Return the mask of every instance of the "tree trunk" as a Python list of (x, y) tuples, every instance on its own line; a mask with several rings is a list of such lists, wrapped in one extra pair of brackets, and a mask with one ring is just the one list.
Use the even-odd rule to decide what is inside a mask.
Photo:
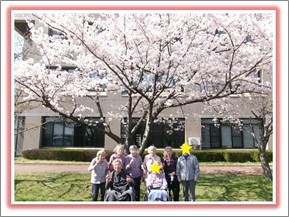
[(144, 152), (146, 147), (147, 147), (148, 142), (149, 134), (150, 129), (149, 129), (146, 127), (145, 131), (141, 145), (141, 146), (139, 150), (139, 154), (142, 155), (143, 155)]
[(272, 181), (273, 179), (272, 172), (267, 159), (266, 155), (266, 151), (262, 150), (260, 150), (260, 156), (261, 164), (263, 171), (263, 173), (265, 177), (266, 178)]

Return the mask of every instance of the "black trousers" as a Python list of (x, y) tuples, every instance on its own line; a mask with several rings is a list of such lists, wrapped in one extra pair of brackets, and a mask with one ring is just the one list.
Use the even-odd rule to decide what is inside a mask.
[[(179, 201), (180, 184), (180, 183), (176, 178), (176, 176), (172, 182), (171, 182), (170, 178), (166, 178), (168, 185), (168, 189), (170, 198), (174, 201)], [(173, 192), (173, 196), (172, 198), (172, 194)]]
[(140, 177), (134, 178), (133, 179), (135, 183), (134, 190), (135, 188), (135, 199), (136, 201), (140, 201), (140, 191), (141, 179), (141, 175)]

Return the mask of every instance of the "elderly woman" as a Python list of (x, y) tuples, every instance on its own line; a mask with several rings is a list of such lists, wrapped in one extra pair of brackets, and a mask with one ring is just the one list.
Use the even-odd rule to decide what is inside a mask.
[(146, 186), (149, 192), (148, 195), (148, 201), (167, 201), (168, 199), (167, 186), (167, 182), (165, 178), (165, 174), (162, 172), (160, 173), (150, 173), (146, 179)]
[(133, 187), (134, 187), (134, 182), (131, 176), (128, 175), (122, 168), (122, 161), (119, 159), (115, 159), (112, 164), (113, 166), (113, 170), (106, 178), (106, 185), (107, 193), (106, 191), (105, 201), (134, 201), (135, 199)]
[(149, 147), (148, 148), (148, 153), (144, 158), (143, 166), (143, 170), (144, 178), (148, 177), (146, 176), (151, 172), (150, 165), (151, 167), (154, 163), (155, 162), (160, 165), (162, 165), (161, 158), (158, 156), (156, 154), (157, 149), (153, 145)]
[(173, 193), (173, 200), (175, 201), (179, 201), (179, 198), (180, 184), (176, 175), (176, 167), (178, 158), (173, 155), (172, 147), (168, 146), (164, 149), (163, 160), (163, 167), (165, 174), (166, 180), (168, 184), (168, 189), (170, 197), (172, 198), (171, 193), (172, 191)]
[(130, 174), (130, 175), (133, 179), (135, 183), (135, 188), (134, 186), (135, 191), (136, 201), (140, 201), (140, 192), (141, 178), (143, 173), (142, 168), (142, 159), (138, 152), (138, 149), (136, 145), (131, 145), (129, 148), (130, 154), (126, 156), (126, 160), (125, 167), (126, 172)]
[(122, 162), (122, 166), (123, 170), (125, 168), (125, 164), (126, 158), (124, 154), (124, 146), (122, 145), (117, 145), (115, 149), (114, 150), (114, 154), (111, 155), (109, 161), (109, 170), (110, 172), (113, 171), (113, 167), (112, 162), (116, 159), (120, 159)]
[(101, 201), (104, 201), (105, 190), (105, 186), (106, 176), (108, 172), (108, 164), (105, 158), (106, 155), (105, 150), (100, 150), (99, 152), (98, 150), (96, 157), (92, 159), (92, 160), (88, 168), (88, 171), (91, 172), (92, 193), (92, 199), (93, 201), (97, 201), (99, 190), (100, 188), (101, 194)]

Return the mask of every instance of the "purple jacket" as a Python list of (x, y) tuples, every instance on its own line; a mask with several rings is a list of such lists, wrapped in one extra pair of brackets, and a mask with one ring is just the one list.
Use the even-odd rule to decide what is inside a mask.
[[(131, 154), (127, 156), (126, 155), (126, 159), (125, 168), (126, 172), (130, 174), (133, 177), (131, 178), (136, 178), (142, 176), (143, 172), (142, 167), (142, 159), (139, 154), (135, 157), (134, 158)], [(132, 159), (134, 159), (132, 163), (130, 163)]]

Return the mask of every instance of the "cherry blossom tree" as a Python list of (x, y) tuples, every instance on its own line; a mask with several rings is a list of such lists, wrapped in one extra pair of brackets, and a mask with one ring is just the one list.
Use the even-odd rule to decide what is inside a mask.
[[(272, 171), (270, 167), (268, 159), (266, 154), (268, 143), (270, 138), (273, 134), (274, 124), (273, 101), (272, 95), (272, 88), (270, 82), (266, 82), (266, 88), (262, 89), (265, 91), (261, 94), (251, 93), (245, 97), (242, 98), (241, 103), (237, 104), (233, 101), (226, 98), (215, 100), (208, 102), (205, 111), (208, 112), (214, 113), (215, 118), (213, 119), (217, 127), (219, 127), (221, 122), (231, 125), (239, 130), (251, 135), (255, 145), (259, 152), (259, 156), (264, 175), (268, 180), (273, 180)], [(245, 125), (240, 117), (244, 116), (243, 108), (244, 110), (244, 105), (251, 116)]]
[(251, 111), (255, 119), (259, 120), (259, 134), (255, 133), (254, 126), (252, 126), (252, 135), (257, 146), (260, 154), (260, 158), (261, 164), (263, 171), (264, 176), (270, 180), (273, 180), (272, 171), (270, 167), (269, 162), (267, 158), (266, 153), (268, 142), (270, 138), (273, 133), (273, 101), (271, 96), (270, 94), (268, 95), (253, 95), (251, 99), (251, 105), (253, 102), (254, 106), (255, 107), (251, 107)]
[[(144, 123), (145, 129), (140, 150), (140, 154), (146, 148), (152, 124), (157, 121), (160, 114), (167, 109), (199, 103), (204, 103), (246, 93), (263, 93), (264, 86), (257, 78), (251, 75), (258, 70), (266, 70), (270, 69), (272, 62), (273, 37), (272, 16), (266, 13), (196, 13), (176, 12), (172, 13), (158, 12), (147, 13), (143, 12), (131, 13), (126, 12), (93, 14), (93, 13), (54, 13), (31, 14), (27, 20), (30, 26), (33, 54), (28, 58), (15, 64), (15, 82), (21, 86), (26, 95), (24, 100), (37, 102), (63, 117), (82, 125), (90, 125), (97, 128), (97, 124), (86, 122), (82, 115), (90, 113), (100, 117), (105, 127), (98, 129), (119, 143), (121, 139), (118, 133), (112, 131), (110, 125), (112, 118), (127, 118), (127, 134), (125, 144), (126, 148), (130, 145), (139, 127)], [(124, 90), (126, 94), (126, 103), (118, 108), (118, 112), (104, 110), (104, 101), (100, 94), (104, 91), (113, 94)], [(93, 100), (94, 106), (83, 105), (82, 97)], [(52, 36), (45, 32), (48, 26), (56, 34)], [(73, 73), (63, 70), (65, 66), (73, 66)], [(135, 125), (132, 120), (135, 116), (140, 117)], [(39, 20), (41, 25), (34, 25), (33, 20)]]

